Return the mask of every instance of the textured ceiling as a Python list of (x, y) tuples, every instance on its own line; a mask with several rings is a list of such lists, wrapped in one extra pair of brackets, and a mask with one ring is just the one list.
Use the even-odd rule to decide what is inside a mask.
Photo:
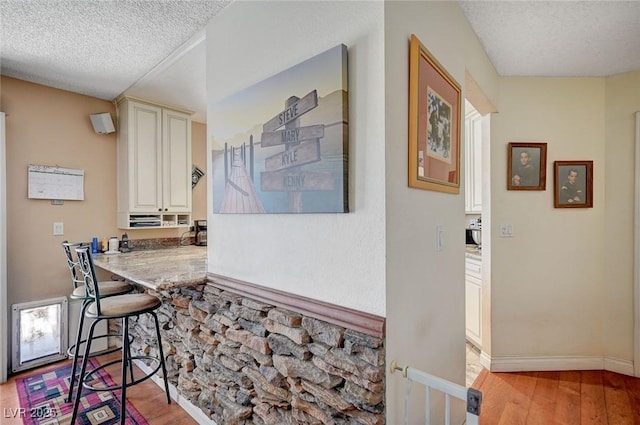
[(640, 1), (611, 1), (459, 1), (460, 6), (481, 42), (498, 73), (503, 76), (574, 76), (601, 77), (640, 69)]
[[(0, 71), (4, 75), (104, 99), (111, 100), (124, 93), (163, 103), (195, 110), (194, 120), (204, 122), (206, 118), (206, 67), (203, 27), (232, 0), (0, 0)], [(499, 74), (505, 76), (604, 76), (640, 69), (640, 1), (482, 1), (457, 1)]]
[(112, 100), (152, 69), (204, 27), (211, 18), (222, 10), (229, 1), (200, 0), (178, 1), (173, 0), (151, 1), (130, 0), (122, 1), (100, 1), (0, 0), (0, 33), (1, 47), (0, 66), (3, 75), (105, 99)]

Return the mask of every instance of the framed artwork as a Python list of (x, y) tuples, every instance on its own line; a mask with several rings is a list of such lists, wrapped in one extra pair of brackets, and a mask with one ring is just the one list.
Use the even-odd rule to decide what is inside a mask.
[(521, 143), (512, 142), (508, 143), (507, 190), (546, 190), (546, 159), (547, 143)]
[(589, 208), (593, 207), (593, 161), (554, 161), (554, 208)]
[(438, 62), (422, 44), (415, 35), (411, 35), (410, 45), (409, 108), (409, 138), (408, 183), (409, 187), (458, 194), (460, 185), (460, 143), (461, 87), (457, 82)]
[(212, 189), (213, 212), (217, 214), (310, 213), (348, 213), (348, 131), (347, 48), (344, 44), (330, 49), (211, 105), (208, 112), (208, 136), (212, 143)]

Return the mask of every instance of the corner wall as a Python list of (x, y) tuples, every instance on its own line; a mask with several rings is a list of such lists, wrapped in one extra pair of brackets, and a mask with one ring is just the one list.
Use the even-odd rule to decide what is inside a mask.
[[(492, 298), (491, 339), (492, 370), (545, 370), (566, 368), (570, 363), (576, 368), (593, 368), (594, 362), (602, 364), (604, 296), (608, 286), (602, 259), (605, 255), (605, 180), (608, 172), (605, 161), (605, 103), (605, 84), (602, 78), (502, 78), (500, 86), (500, 112), (492, 119), (491, 150), (492, 265), (491, 288)], [(506, 191), (507, 143), (526, 141), (547, 142), (546, 191)], [(553, 208), (555, 160), (594, 160), (593, 208), (567, 209)], [(513, 224), (514, 234), (513, 238), (499, 238), (500, 223)]]
[[(603, 336), (604, 354), (610, 361), (627, 362), (633, 358), (634, 330), (634, 309), (633, 272), (634, 254), (633, 250), (634, 238), (634, 194), (635, 112), (640, 110), (640, 71), (605, 78), (605, 165), (607, 170), (605, 185), (605, 222), (606, 230), (604, 242), (605, 281), (603, 295), (605, 306), (603, 314)], [(640, 341), (640, 332), (636, 336)], [(636, 364), (636, 371), (640, 370)]]
[[(498, 77), (456, 2), (409, 2), (385, 1), (385, 43), (386, 141), (385, 145), (386, 167), (386, 199), (387, 213), (385, 226), (387, 257), (386, 292), (387, 300), (387, 362), (395, 361), (464, 385), (465, 379), (465, 325), (464, 258), (464, 183), (457, 195), (409, 188), (407, 184), (408, 138), (409, 40), (412, 32), (457, 81), (465, 91), (465, 72), (471, 73), (490, 99), (497, 97)], [(406, 380), (397, 373), (387, 376), (387, 424), (402, 423)], [(414, 388), (410, 423), (424, 423), (424, 400), (419, 400), (420, 388)], [(438, 224), (444, 228), (444, 250), (436, 251), (435, 234)], [(432, 420), (442, 422), (442, 400), (436, 396)], [(464, 126), (461, 126), (461, 173), (464, 155)]]

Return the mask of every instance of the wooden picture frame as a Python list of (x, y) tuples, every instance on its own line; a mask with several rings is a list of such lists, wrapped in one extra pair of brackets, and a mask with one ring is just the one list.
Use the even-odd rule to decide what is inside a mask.
[(507, 178), (507, 190), (528, 190), (530, 191), (546, 189), (546, 171), (547, 149), (547, 143), (535, 142), (509, 142), (508, 147)]
[(409, 134), (408, 183), (409, 187), (455, 194), (459, 194), (460, 186), (460, 130), (462, 97), (460, 85), (422, 44), (415, 35), (411, 35), (410, 44), (409, 107)]
[(554, 208), (593, 208), (593, 161), (554, 161)]

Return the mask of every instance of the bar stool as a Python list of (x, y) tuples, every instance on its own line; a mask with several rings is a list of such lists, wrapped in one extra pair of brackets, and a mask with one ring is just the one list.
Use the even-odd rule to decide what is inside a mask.
[[(71, 243), (65, 240), (62, 244), (66, 257), (68, 267), (70, 271), (73, 287), (73, 291), (68, 297), (73, 300), (83, 300), (78, 322), (78, 326), (75, 344), (69, 347), (67, 351), (68, 356), (73, 356), (72, 370), (69, 387), (69, 393), (67, 398), (67, 402), (71, 402), (76, 376), (77, 361), (79, 356), (79, 347), (86, 342), (82, 337), (84, 323), (85, 313), (93, 298), (87, 294), (82, 273), (79, 262), (74, 252), (76, 248), (81, 247), (82, 243)], [(133, 287), (124, 281), (114, 280), (98, 282), (101, 297), (107, 297), (126, 294), (132, 291)], [(119, 349), (119, 347), (114, 347), (95, 354), (92, 356), (111, 353)], [(94, 337), (94, 339), (112, 337), (120, 335), (106, 333), (107, 334)]]
[[(100, 287), (97, 283), (95, 268), (89, 247), (83, 246), (76, 249), (87, 293), (92, 299), (91, 303), (85, 313), (86, 317), (93, 320), (89, 330), (75, 398), (71, 424), (74, 424), (77, 417), (81, 395), (82, 387), (95, 391), (104, 391), (121, 390), (121, 424), (124, 425), (126, 414), (126, 389), (151, 377), (162, 368), (165, 389), (168, 404), (171, 403), (164, 356), (162, 347), (159, 323), (155, 310), (161, 306), (161, 300), (154, 296), (142, 293), (119, 295), (106, 298), (101, 298)], [(87, 372), (87, 364), (95, 326), (102, 320), (122, 319), (122, 354), (121, 359), (113, 360)], [(146, 313), (151, 314), (154, 319), (159, 357), (149, 356), (131, 356), (128, 325), (130, 317), (141, 315)], [(89, 384), (94, 373), (116, 363), (121, 363), (121, 383), (107, 387), (96, 387)], [(143, 360), (157, 363), (155, 367), (147, 374), (137, 379), (132, 378), (131, 382), (127, 382), (127, 365), (131, 365), (134, 360)]]

